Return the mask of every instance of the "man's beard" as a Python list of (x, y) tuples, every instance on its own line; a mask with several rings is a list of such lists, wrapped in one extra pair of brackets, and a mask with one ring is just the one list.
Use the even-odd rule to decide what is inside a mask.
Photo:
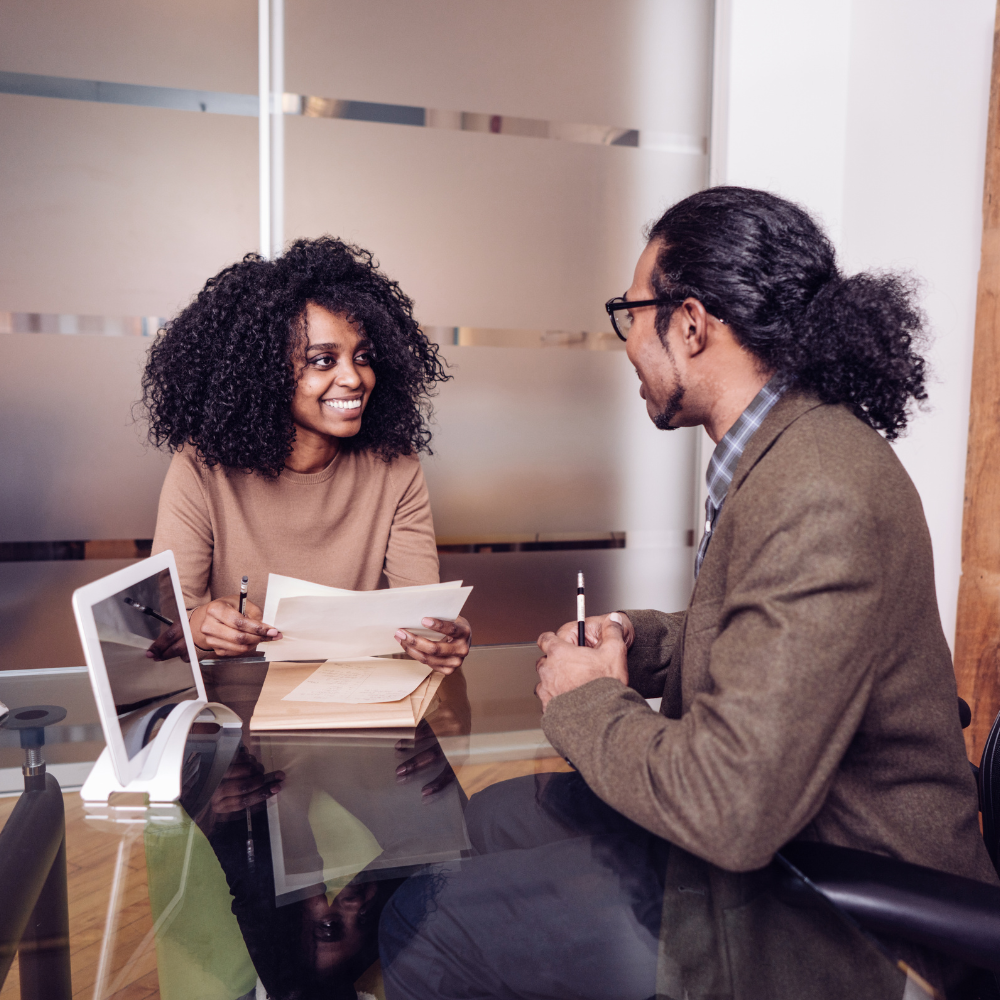
[(678, 381), (670, 397), (664, 407), (653, 419), (654, 426), (658, 429), (668, 431), (678, 429), (670, 423), (680, 410), (685, 392), (684, 386)]

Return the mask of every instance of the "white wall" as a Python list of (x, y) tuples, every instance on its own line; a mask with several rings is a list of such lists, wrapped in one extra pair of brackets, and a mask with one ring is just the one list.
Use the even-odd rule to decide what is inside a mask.
[(995, 3), (991, 0), (833, 0), (804, 4), (793, 0), (719, 0), (712, 181), (765, 188), (802, 203), (826, 223), (847, 271), (876, 267), (909, 269), (925, 280), (925, 307), (936, 339), (929, 355), (934, 371), (928, 412), (918, 415), (896, 450), (921, 493), (934, 545), (939, 604), (946, 635), (953, 640), (959, 575), (969, 389), (979, 251), (984, 153)]

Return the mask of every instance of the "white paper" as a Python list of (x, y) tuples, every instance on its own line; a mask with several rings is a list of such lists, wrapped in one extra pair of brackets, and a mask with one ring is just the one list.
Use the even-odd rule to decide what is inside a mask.
[(401, 652), (394, 634), (400, 628), (422, 630), (421, 619), (425, 617), (453, 620), (459, 615), (471, 588), (454, 583), (373, 591), (346, 592), (325, 596), (283, 596), (278, 603), (273, 623), (283, 634), (282, 639), (260, 644), (267, 660), (340, 660)]
[[(358, 593), (347, 589), (335, 588), (277, 574), (271, 573), (268, 577), (268, 583), (263, 611), (263, 622), (273, 625), (280, 600), (286, 597), (313, 596), (333, 596)], [(396, 588), (401, 590), (434, 589), (445, 589), (461, 587), (462, 581), (450, 581), (450, 582), (407, 588)]]
[(372, 658), (352, 661), (331, 661), (324, 664), (282, 699), (284, 701), (353, 704), (373, 704), (398, 701), (410, 695), (430, 673), (430, 668), (416, 661)]

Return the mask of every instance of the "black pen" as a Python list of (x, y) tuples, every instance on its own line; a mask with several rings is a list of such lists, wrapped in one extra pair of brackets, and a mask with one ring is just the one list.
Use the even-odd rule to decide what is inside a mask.
[(154, 618), (167, 626), (172, 626), (173, 622), (168, 618), (160, 614), (151, 608), (142, 605), (127, 596), (124, 600), (125, 604), (146, 615)]
[(249, 805), (246, 809), (247, 836), (246, 849), (248, 866), (252, 869), (255, 864), (255, 852), (252, 825), (251, 811)]
[(584, 576), (583, 572), (578, 572), (577, 581), (577, 609), (578, 631), (578, 646), (586, 646), (585, 635), (585, 597)]
[(246, 606), (248, 585), (248, 575), (243, 575), (241, 582), (239, 602), (239, 611), (240, 615), (244, 615)]

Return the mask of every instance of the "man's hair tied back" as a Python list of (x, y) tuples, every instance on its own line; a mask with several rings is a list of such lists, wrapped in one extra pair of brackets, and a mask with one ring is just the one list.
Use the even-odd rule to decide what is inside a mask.
[(892, 440), (904, 430), (914, 406), (926, 400), (926, 362), (919, 352), (928, 341), (924, 317), (917, 303), (917, 281), (908, 275), (868, 271), (847, 277), (840, 274), (831, 242), (805, 210), (768, 192), (736, 187), (717, 187), (704, 190), (672, 206), (648, 231), (649, 240), (660, 244), (653, 281), (657, 296), (669, 299), (657, 315), (658, 330), (664, 335), (675, 308), (688, 297), (700, 300), (708, 312), (728, 323), (738, 343), (789, 386), (818, 396), (823, 402), (846, 405), (863, 421)]

